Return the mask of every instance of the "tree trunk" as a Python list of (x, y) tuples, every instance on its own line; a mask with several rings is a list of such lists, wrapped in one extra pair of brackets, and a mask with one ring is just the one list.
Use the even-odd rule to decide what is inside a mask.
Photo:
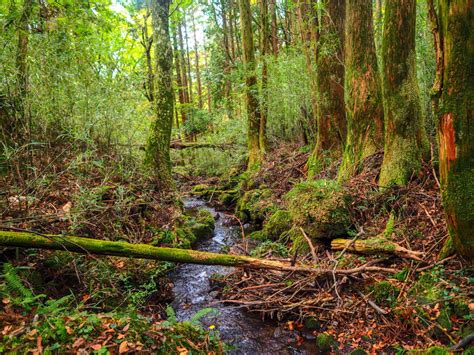
[(272, 47), (272, 51), (275, 58), (278, 56), (279, 51), (279, 47), (278, 26), (277, 22), (276, 5), (276, 0), (269, 0), (269, 10), (271, 18), (271, 23)]
[(185, 55), (185, 48), (183, 36), (182, 26), (182, 22), (180, 21), (177, 26), (178, 26), (178, 32), (179, 50), (179, 54), (181, 66), (181, 78), (183, 86), (184, 95), (186, 107), (185, 108), (188, 113), (188, 105), (190, 102), (190, 96), (188, 82), (188, 76), (187, 63)]
[(308, 167), (310, 176), (316, 173), (323, 167), (322, 158), (327, 155), (338, 157), (342, 155), (342, 149), (346, 136), (346, 122), (344, 100), (344, 33), (345, 11), (345, 0), (327, 0), (321, 17), (319, 38), (317, 50), (317, 86), (318, 104), (317, 125), (318, 129), (316, 145), (309, 162)]
[(22, 9), (18, 25), (18, 41), (16, 57), (16, 87), (14, 104), (15, 114), (13, 123), (8, 120), (6, 127), (3, 128), (6, 138), (19, 145), (23, 144), (27, 136), (30, 132), (30, 120), (26, 106), (26, 101), (28, 90), (28, 56), (29, 34), (29, 28), (28, 28), (33, 6), (33, 0), (25, 0)]
[(265, 259), (260, 259), (244, 256), (221, 254), (185, 249), (158, 247), (142, 244), (134, 244), (123, 242), (117, 242), (70, 236), (38, 234), (31, 232), (0, 231), (0, 246), (11, 247), (34, 248), (54, 250), (61, 250), (86, 254), (94, 254), (147, 259), (183, 263), (243, 267), (251, 269), (264, 269), (317, 274), (352, 274), (364, 271), (382, 271), (393, 272), (397, 270), (366, 266), (352, 269), (321, 269), (298, 266), (292, 266), (283, 262)]
[[(301, 46), (305, 55), (306, 69), (308, 75), (310, 79), (311, 95), (311, 116), (308, 120), (312, 121), (310, 126), (314, 128), (317, 126), (317, 119), (318, 105), (316, 77), (316, 73), (314, 69), (315, 65), (315, 57), (318, 38), (317, 37), (318, 20), (316, 11), (313, 8), (309, 0), (299, 0), (296, 7), (297, 15), (298, 31), (300, 34)], [(307, 139), (304, 124), (305, 123), (301, 122), (305, 142)], [(308, 116), (306, 108), (302, 108), (303, 115)]]
[(186, 49), (187, 67), (187, 75), (189, 86), (188, 90), (189, 94), (189, 103), (193, 103), (194, 102), (193, 93), (193, 85), (192, 81), (191, 64), (189, 46), (189, 39), (188, 35), (187, 26), (186, 16), (187, 15), (183, 14), (183, 18), (184, 36)]
[(262, 160), (259, 135), (260, 127), (260, 117), (258, 97), (258, 89), (256, 73), (256, 67), (254, 49), (252, 27), (252, 18), (249, 0), (239, 0), (240, 13), (241, 17), (241, 27), (243, 50), (243, 58), (245, 70), (246, 84), (245, 92), (246, 98), (247, 121), (248, 121), (247, 133), (248, 151), (249, 156), (248, 169), (252, 169), (258, 166)]
[(173, 185), (171, 170), (170, 149), (171, 134), (174, 106), (174, 98), (172, 84), (172, 49), (170, 40), (169, 25), (169, 12), (170, 0), (157, 0), (152, 2), (152, 16), (153, 32), (155, 48), (155, 105), (154, 103), (156, 117), (151, 126), (151, 133), (147, 143), (146, 154), (146, 163), (153, 168), (158, 187), (165, 189), (171, 189)]
[(182, 78), (182, 70), (181, 68), (182, 64), (180, 60), (180, 56), (176, 33), (176, 29), (173, 34), (174, 57), (176, 76), (176, 80), (178, 88), (178, 98), (180, 106), (181, 121), (184, 126), (187, 120), (186, 105), (186, 98), (185, 89)]
[(268, 79), (268, 59), (270, 30), (268, 18), (268, 5), (267, 0), (260, 0), (260, 28), (261, 36), (260, 51), (262, 63), (261, 86), (261, 111), (259, 135), (259, 139), (260, 149), (263, 155), (265, 152), (267, 143), (266, 140), (266, 129), (268, 110), (268, 91), (267, 87)]
[(345, 102), (347, 122), (347, 135), (342, 164), (339, 173), (339, 178), (346, 179), (351, 175), (364, 158), (383, 148), (383, 108), (381, 87), (378, 69), (374, 38), (372, 10), (372, 3), (366, 0), (348, 0), (346, 4), (345, 49)]
[(193, 34), (194, 39), (195, 61), (196, 78), (197, 82), (198, 104), (199, 109), (203, 109), (202, 87), (202, 86), (199, 61), (199, 49), (197, 39), (196, 31), (196, 27), (194, 13), (193, 11), (191, 15), (192, 16)]
[[(211, 113), (212, 111), (211, 103), (212, 101), (212, 96), (210, 83), (209, 78), (210, 77), (206, 76), (206, 84), (207, 100), (207, 104), (208, 112)], [(203, 51), (204, 59), (205, 71), (208, 75), (209, 72), (209, 69), (207, 55), (207, 49), (205, 41), (204, 44), (204, 53)]]
[(392, 184), (405, 185), (413, 175), (419, 172), (422, 158), (427, 146), (427, 140), (425, 131), (423, 114), (421, 110), (416, 72), (415, 34), (416, 14), (416, 0), (387, 0), (385, 6), (385, 15), (382, 48), (382, 58), (383, 68), (382, 72), (385, 125), (385, 140), (384, 157), (379, 182), (382, 187)]
[(474, 3), (470, 0), (459, 0), (455, 1), (439, 0), (439, 19), (442, 48), (444, 52), (444, 58), (442, 70), (441, 92), (438, 123), (441, 185), (442, 197), (450, 235), (457, 252), (472, 261), (474, 256), (474, 84)]

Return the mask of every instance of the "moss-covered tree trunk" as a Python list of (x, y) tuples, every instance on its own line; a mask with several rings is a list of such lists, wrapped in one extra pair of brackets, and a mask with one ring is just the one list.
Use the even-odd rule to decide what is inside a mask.
[(444, 57), (442, 68), (438, 131), (439, 135), (440, 168), (442, 195), (444, 207), (446, 213), (449, 232), (456, 250), (472, 261), (474, 254), (474, 2), (470, 0), (459, 0), (453, 1), (439, 0), (439, 19), (441, 40)]
[(178, 45), (176, 32), (172, 30), (173, 34), (174, 59), (176, 76), (176, 80), (178, 91), (178, 98), (181, 117), (181, 121), (183, 125), (185, 124), (187, 119), (186, 108), (186, 97), (182, 79), (182, 75), (181, 64)]
[(345, 0), (325, 0), (320, 21), (320, 28), (317, 46), (317, 92), (318, 102), (317, 125), (318, 130), (316, 145), (308, 163), (309, 175), (312, 175), (323, 167), (322, 158), (326, 155), (337, 157), (342, 156), (342, 150), (346, 135), (346, 122), (344, 100), (344, 34), (345, 12)]
[(385, 126), (385, 143), (384, 156), (379, 183), (382, 187), (391, 184), (405, 185), (411, 177), (420, 170), (422, 158), (427, 149), (427, 140), (424, 125), (424, 119), (420, 104), (419, 92), (416, 74), (415, 34), (416, 14), (416, 0), (387, 0), (385, 6), (385, 13), (382, 46), (382, 63), (383, 67), (382, 74)]
[(194, 13), (194, 11), (191, 11), (191, 16), (193, 28), (194, 49), (195, 53), (195, 67), (197, 84), (198, 104), (199, 109), (202, 109), (203, 107), (202, 86), (201, 77), (199, 58), (199, 50), (197, 38), (197, 34)]
[(249, 157), (248, 166), (249, 170), (253, 169), (259, 165), (262, 159), (260, 144), (260, 119), (257, 78), (252, 28), (252, 18), (249, 0), (239, 0), (241, 30), (243, 50), (243, 59), (245, 70), (246, 86), (245, 90), (246, 100), (247, 120), (248, 124), (247, 131), (248, 153)]
[(345, 49), (345, 103), (347, 119), (347, 135), (342, 164), (339, 173), (340, 178), (347, 178), (354, 172), (354, 168), (366, 157), (383, 148), (383, 108), (381, 88), (375, 47), (372, 8), (372, 2), (364, 0), (348, 0), (346, 4)]
[(170, 0), (152, 0), (152, 13), (153, 35), (155, 47), (155, 91), (154, 96), (155, 100), (154, 105), (156, 116), (151, 126), (151, 133), (148, 140), (146, 151), (146, 161), (153, 169), (158, 187), (165, 189), (170, 189), (173, 185), (171, 170), (170, 151), (170, 145), (172, 124), (174, 108), (174, 97), (172, 85), (172, 49), (170, 40), (169, 23), (169, 12)]
[(267, 88), (268, 80), (268, 59), (270, 39), (270, 31), (268, 13), (268, 0), (260, 0), (260, 52), (262, 64), (261, 83), (261, 112), (259, 136), (260, 149), (263, 155), (267, 146), (266, 137), (266, 129), (268, 110), (268, 92)]

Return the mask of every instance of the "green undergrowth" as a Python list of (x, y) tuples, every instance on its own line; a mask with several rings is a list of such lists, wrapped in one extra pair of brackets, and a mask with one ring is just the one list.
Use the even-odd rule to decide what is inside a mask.
[[(93, 302), (99, 297), (85, 293), (80, 297), (72, 292), (66, 295), (54, 297), (41, 293), (30, 285), (30, 280), (24, 276), (29, 275), (31, 280), (31, 269), (15, 267), (5, 262), (1, 275), (0, 292), (3, 308), (3, 336), (0, 342), (0, 352), (26, 353), (31, 352), (42, 352), (46, 354), (70, 352), (82, 352), (100, 354), (109, 354), (128, 351), (137, 352), (144, 350), (162, 354), (187, 352), (193, 354), (224, 353), (226, 347), (220, 342), (218, 333), (208, 329), (204, 329), (199, 322), (200, 318), (208, 314), (211, 310), (205, 309), (199, 312), (188, 322), (178, 322), (172, 309), (168, 307), (161, 315), (153, 312), (141, 312), (137, 306), (136, 300), (142, 297), (127, 297), (113, 309), (108, 310)], [(138, 290), (133, 293), (142, 292)]]

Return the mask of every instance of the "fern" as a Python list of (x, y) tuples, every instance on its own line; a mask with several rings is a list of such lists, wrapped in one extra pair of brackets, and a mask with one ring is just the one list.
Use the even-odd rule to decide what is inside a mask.
[(213, 308), (203, 308), (194, 314), (191, 318), (191, 323), (195, 325), (200, 325), (199, 322), (202, 318), (210, 314), (216, 315), (219, 313), (217, 309)]
[(10, 297), (13, 298), (16, 296), (22, 299), (30, 299), (34, 297), (32, 291), (24, 285), (21, 279), (17, 273), (17, 269), (9, 263), (5, 263), (3, 269), (4, 273), (3, 277), (5, 282), (6, 289)]
[(164, 323), (163, 321), (163, 326), (168, 327), (175, 325), (177, 323), (177, 319), (176, 314), (173, 308), (169, 305), (168, 305), (166, 309), (167, 320)]

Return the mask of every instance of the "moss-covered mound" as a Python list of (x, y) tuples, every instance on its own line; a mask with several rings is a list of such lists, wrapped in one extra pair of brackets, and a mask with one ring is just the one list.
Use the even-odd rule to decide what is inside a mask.
[(351, 223), (345, 195), (337, 182), (330, 180), (319, 180), (315, 181), (306, 181), (297, 185), (285, 196), (288, 203), (288, 210), (291, 216), (292, 221), (297, 227), (302, 227), (307, 234), (313, 239), (324, 238), (331, 238), (345, 234)]
[(236, 207), (236, 215), (241, 221), (246, 222), (262, 223), (272, 212), (276, 210), (276, 206), (271, 199), (272, 195), (272, 190), (265, 188), (261, 189), (258, 189), (247, 191), (244, 194), (239, 200)]
[(279, 238), (283, 233), (291, 229), (292, 225), (292, 221), (291, 216), (289, 212), (285, 210), (276, 210), (270, 217), (263, 225), (263, 232), (269, 240), (270, 239), (275, 240)]

